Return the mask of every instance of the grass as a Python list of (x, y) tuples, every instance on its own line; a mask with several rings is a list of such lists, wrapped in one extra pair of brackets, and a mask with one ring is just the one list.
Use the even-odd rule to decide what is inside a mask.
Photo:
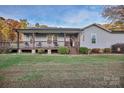
[(29, 73), (17, 79), (20, 80), (25, 80), (23, 81), (32, 80), (36, 80), (41, 77), (42, 77), (42, 74), (37, 72), (33, 72)]
[(8, 67), (13, 65), (14, 64), (19, 64), (17, 63), (22, 62), (22, 57), (17, 55), (0, 55), (0, 69)]
[(5, 78), (6, 77), (0, 76), (0, 80), (4, 80)]
[[(81, 55), (77, 56), (65, 55), (42, 55), (38, 54), (34, 55), (30, 54), (3, 54), (1, 55), (0, 56), (0, 87), (123, 87), (124, 84), (122, 78), (121, 81), (120, 81), (119, 77), (123, 78), (124, 74), (124, 55)], [(118, 82), (121, 82), (121, 84), (119, 83)]]
[(12, 55), (6, 54), (4, 55), (0, 55), (0, 69), (3, 68), (4, 68), (14, 65), (12, 64), (25, 63), (30, 63), (41, 62), (39, 63), (44, 62), (42, 63), (49, 62), (64, 63), (69, 63), (69, 64), (73, 63), (77, 63), (92, 62), (123, 62), (124, 60), (124, 55), (116, 56), (118, 55), (103, 55), (91, 56), (93, 55), (89, 56), (66, 56), (62, 55), (64, 56), (49, 55), (45, 56), (47, 55), (28, 55), (30, 54), (26, 55)]

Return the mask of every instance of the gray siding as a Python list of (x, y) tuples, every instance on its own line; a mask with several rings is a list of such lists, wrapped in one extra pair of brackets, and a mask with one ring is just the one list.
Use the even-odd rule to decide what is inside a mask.
[[(84, 47), (93, 48), (110, 48), (111, 46), (112, 45), (118, 43), (124, 43), (124, 33), (111, 33), (104, 30), (96, 26), (93, 26), (89, 27), (85, 29), (82, 31), (81, 30), (80, 41), (80, 46)], [(47, 34), (49, 33), (44, 33), (44, 35), (43, 35), (39, 33), (40, 34), (36, 35), (35, 40), (38, 41), (47, 41)], [(97, 41), (96, 39), (96, 44), (92, 44), (91, 39), (91, 34), (92, 34), (95, 33), (96, 35)], [(24, 35), (24, 36), (23, 40), (26, 41), (30, 41), (32, 37), (32, 35), (28, 33), (29, 35), (30, 36)], [(59, 41), (64, 41), (64, 36), (59, 33), (57, 39)], [(64, 42), (59, 42), (59, 45), (64, 46)], [(67, 34), (66, 41), (69, 41), (70, 40), (68, 35)], [(44, 42), (43, 46), (46, 47), (44, 46), (48, 46), (47, 42)], [(83, 34), (84, 36), (84, 42), (83, 39)]]
[[(93, 27), (90, 27), (86, 29), (83, 31), (82, 31), (80, 39), (80, 46), (82, 46), (90, 48), (110, 48), (112, 44), (120, 43), (124, 43), (124, 33), (119, 33), (121, 34), (115, 33), (110, 33), (102, 29), (95, 26), (91, 26)], [(92, 33), (96, 33), (96, 39), (97, 37), (96, 44), (92, 44), (91, 41), (91, 35)], [(83, 39), (83, 34), (84, 36), (84, 42)]]

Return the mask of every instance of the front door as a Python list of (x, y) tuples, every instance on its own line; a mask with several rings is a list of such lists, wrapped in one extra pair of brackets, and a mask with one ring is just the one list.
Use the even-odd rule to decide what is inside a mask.
[(74, 36), (70, 36), (70, 45), (71, 47), (75, 47), (76, 39), (76, 37)]

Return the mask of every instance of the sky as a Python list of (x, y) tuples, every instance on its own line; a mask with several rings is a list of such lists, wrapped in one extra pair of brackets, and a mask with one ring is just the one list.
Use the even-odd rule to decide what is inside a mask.
[(30, 24), (34, 24), (37, 23), (46, 25), (54, 27), (72, 27), (77, 28), (86, 26), (91, 24), (94, 23), (102, 24), (107, 22), (107, 20), (101, 16), (104, 6), (98, 5), (99, 6), (91, 5), (57, 5), (59, 6), (55, 5), (56, 6), (52, 5), (34, 5), (27, 6), (21, 5), (10, 5), (4, 6), (6, 5), (1, 5), (0, 8), (0, 16), (9, 19), (7, 18), (19, 20), (20, 19), (27, 19)]

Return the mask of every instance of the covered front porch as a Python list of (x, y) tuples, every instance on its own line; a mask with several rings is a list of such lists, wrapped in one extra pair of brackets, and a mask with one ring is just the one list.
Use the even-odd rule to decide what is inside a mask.
[[(24, 50), (30, 50), (33, 52), (31, 53), (36, 53), (36, 50), (40, 48), (42, 48), (46, 50), (47, 50), (48, 54), (51, 54), (52, 50), (56, 50), (60, 47), (67, 47), (71, 49), (72, 47), (78, 49), (80, 45), (79, 46), (80, 39), (79, 35), (80, 35), (79, 31), (46, 31), (46, 32), (43, 30), (37, 31), (39, 30), (33, 31), (31, 31), (27, 30), (29, 31), (21, 30), (16, 30), (17, 34), (17, 48), (19, 53), (21, 53), (23, 49)], [(23, 33), (23, 39), (20, 40), (20, 37)]]

